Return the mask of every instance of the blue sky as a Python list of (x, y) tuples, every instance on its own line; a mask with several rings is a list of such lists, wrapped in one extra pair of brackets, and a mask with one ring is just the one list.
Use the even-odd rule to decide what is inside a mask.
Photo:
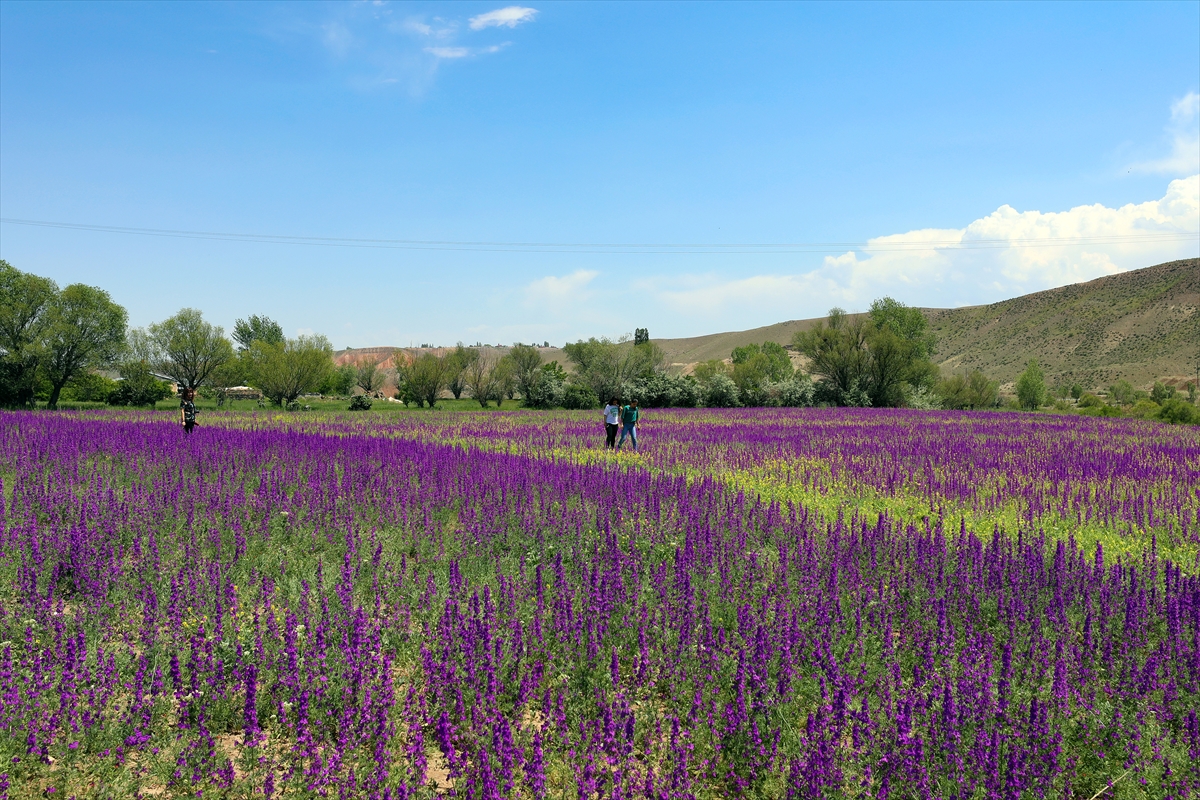
[[(648, 327), (653, 336), (685, 336), (820, 315), (833, 305), (859, 310), (884, 293), (924, 307), (981, 303), (1197, 253), (1200, 224), (1200, 3), (1069, 4), (501, 3), (19, 3), (0, 3), (0, 217), (92, 228), (0, 224), (0, 256), (27, 272), (103, 286), (141, 326), (193, 305), (224, 327), (248, 313), (268, 313), (289, 332), (324, 332), (336, 347), (418, 343), (563, 341)], [(238, 234), (234, 240), (110, 232), (111, 227)], [(360, 240), (354, 246), (247, 240), (244, 235)]]

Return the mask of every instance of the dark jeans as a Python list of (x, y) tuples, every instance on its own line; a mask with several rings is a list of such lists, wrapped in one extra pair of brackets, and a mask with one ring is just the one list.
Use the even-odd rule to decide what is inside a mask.
[(606, 440), (605, 447), (612, 449), (616, 447), (616, 439), (619, 426), (614, 423), (605, 423), (606, 435)]
[(195, 420), (188, 420), (190, 421), (185, 421), (184, 426), (185, 433), (190, 434), (195, 426)]

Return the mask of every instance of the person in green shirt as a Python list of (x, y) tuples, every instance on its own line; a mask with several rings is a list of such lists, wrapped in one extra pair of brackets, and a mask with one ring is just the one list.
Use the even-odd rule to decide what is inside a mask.
[(637, 426), (640, 416), (637, 400), (633, 400), (629, 404), (622, 407), (620, 416), (622, 424), (622, 429), (619, 441), (616, 448), (620, 450), (627, 436), (631, 439), (633, 448), (635, 452), (638, 450), (637, 439)]

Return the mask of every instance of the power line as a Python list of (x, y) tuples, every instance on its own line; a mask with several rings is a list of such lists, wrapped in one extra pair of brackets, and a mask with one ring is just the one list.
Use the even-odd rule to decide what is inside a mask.
[(878, 252), (925, 252), (938, 250), (1005, 249), (1015, 247), (1053, 247), (1113, 244), (1144, 244), (1200, 241), (1200, 231), (1164, 231), (1135, 234), (1065, 237), (1038, 237), (1007, 239), (957, 239), (875, 243), (865, 242), (707, 243), (603, 243), (471, 241), (321, 237), (110, 226), (0, 217), (0, 223), (91, 232), (175, 238), (316, 246), (474, 252), (613, 254), (763, 255), (800, 253), (838, 253), (850, 249)]

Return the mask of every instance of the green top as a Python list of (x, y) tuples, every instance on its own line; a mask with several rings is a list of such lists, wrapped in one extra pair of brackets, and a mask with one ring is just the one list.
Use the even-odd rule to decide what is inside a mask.
[(632, 425), (636, 424), (639, 418), (639, 409), (630, 405), (627, 405), (622, 408), (621, 415), (622, 422), (627, 425)]

